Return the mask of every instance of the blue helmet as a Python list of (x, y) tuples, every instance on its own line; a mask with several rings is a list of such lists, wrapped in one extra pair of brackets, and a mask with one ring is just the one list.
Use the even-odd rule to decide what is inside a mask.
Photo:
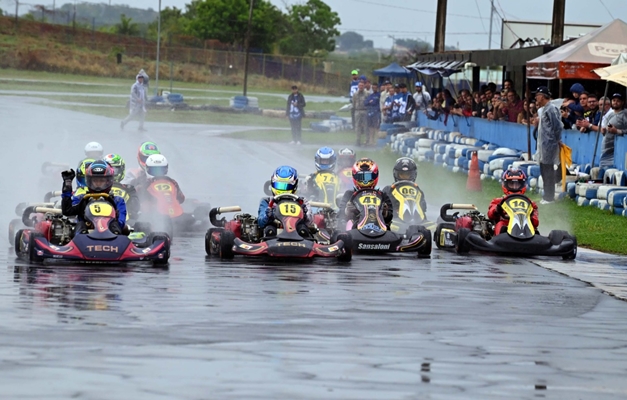
[(337, 157), (333, 149), (326, 147), (322, 147), (316, 152), (315, 159), (315, 166), (318, 171), (333, 171), (335, 168)]
[(288, 166), (279, 166), (276, 170), (272, 176), (271, 179), (272, 192), (275, 196), (283, 194), (295, 194), (298, 184), (298, 176), (297, 171), (295, 168)]
[(85, 158), (79, 162), (76, 173), (76, 179), (78, 188), (79, 187), (83, 187), (87, 186), (85, 176), (86, 178), (86, 171), (92, 162), (96, 161), (95, 159), (91, 158)]

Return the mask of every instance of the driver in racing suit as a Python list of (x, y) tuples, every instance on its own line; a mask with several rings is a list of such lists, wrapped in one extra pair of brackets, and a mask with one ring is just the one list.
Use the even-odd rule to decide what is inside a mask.
[[(84, 200), (85, 193), (76, 196), (72, 196), (72, 181), (75, 176), (74, 170), (62, 171), (63, 184), (62, 191), (62, 214), (66, 216), (77, 216), (77, 224), (75, 230), (76, 233), (86, 233), (87, 227), (84, 218), (84, 213), (88, 202)], [(114, 168), (102, 160), (97, 160), (90, 164), (86, 171), (87, 194), (103, 193), (109, 194), (114, 181)], [(116, 210), (117, 219), (112, 221), (109, 226), (111, 231), (118, 235), (128, 232), (126, 224), (127, 211), (124, 199), (118, 196), (110, 196), (111, 202)]]
[[(505, 171), (503, 174), (501, 179), (504, 196), (493, 199), (490, 204), (487, 215), (489, 219), (495, 222), (494, 234), (497, 235), (506, 230), (509, 223), (508, 215), (507, 215), (502, 208), (502, 202), (507, 196), (516, 194), (523, 195), (526, 190), (526, 174), (521, 170), (512, 168)], [(530, 218), (532, 224), (535, 229), (539, 226), (538, 209), (535, 202), (531, 201), (533, 209)]]
[(145, 185), (148, 179), (146, 172), (146, 162), (149, 156), (161, 153), (156, 144), (152, 142), (144, 142), (139, 147), (137, 157), (139, 167), (128, 171), (124, 180), (123, 181), (124, 184), (128, 184), (137, 188), (140, 186)]
[[(394, 182), (405, 181), (410, 181), (415, 183), (417, 176), (417, 166), (414, 160), (408, 157), (402, 157), (397, 159), (393, 168), (393, 174)], [(397, 199), (392, 196), (392, 185), (389, 185), (383, 188), (383, 192), (390, 198), (397, 213), (399, 209), (399, 204)], [(420, 194), (420, 207), (425, 214), (427, 210), (427, 206), (424, 194), (421, 189), (417, 188), (416, 189)]]
[(354, 189), (345, 192), (339, 205), (339, 210), (338, 221), (340, 221), (340, 226), (345, 226), (348, 221), (357, 221), (359, 216), (359, 211), (351, 201), (355, 193), (361, 190), (366, 189), (374, 190), (380, 194), (382, 199), (381, 212), (385, 223), (389, 230), (393, 217), (393, 206), (390, 197), (383, 191), (376, 189), (379, 173), (377, 164), (373, 160), (366, 158), (362, 158), (355, 163), (352, 170), (353, 177)]
[[(298, 173), (293, 167), (287, 166), (279, 166), (271, 177), (271, 189), (274, 196), (285, 194), (295, 194), (298, 186)], [(275, 220), (273, 208), (268, 206), (272, 198), (262, 198), (259, 205), (257, 222), (259, 227), (263, 229), (270, 225)], [(303, 221), (310, 230), (315, 230), (316, 226), (313, 221), (311, 209), (307, 200), (302, 197), (298, 197), (298, 203), (303, 207), (304, 217)]]

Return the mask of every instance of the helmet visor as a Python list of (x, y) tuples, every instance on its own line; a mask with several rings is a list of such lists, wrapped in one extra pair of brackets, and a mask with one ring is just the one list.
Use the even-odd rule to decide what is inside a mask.
[(295, 190), (295, 185), (288, 182), (273, 182), (272, 184), (272, 188), (278, 191), (291, 191)]
[(354, 174), (354, 179), (359, 182), (365, 185), (369, 184), (374, 181), (377, 177), (373, 172), (367, 171), (361, 171)]
[(93, 151), (89, 151), (85, 152), (86, 157), (89, 158), (98, 159), (102, 158), (104, 152), (96, 150), (91, 150)]
[(86, 176), (87, 186), (91, 191), (100, 192), (110, 189), (113, 184), (113, 176)]
[(522, 190), (525, 185), (524, 181), (522, 180), (508, 180), (505, 185), (507, 189), (511, 192), (518, 192)]
[(412, 175), (413, 175), (411, 171), (399, 171), (397, 174), (398, 178), (401, 180), (412, 180)]
[(146, 171), (146, 173), (154, 177), (166, 176), (168, 171), (168, 166), (147, 166)]

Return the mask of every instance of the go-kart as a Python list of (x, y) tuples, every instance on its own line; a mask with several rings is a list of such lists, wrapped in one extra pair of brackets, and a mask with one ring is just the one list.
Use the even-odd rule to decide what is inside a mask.
[(45, 194), (43, 202), (37, 202), (33, 203), (23, 202), (18, 204), (15, 209), (15, 213), (19, 217), (11, 220), (8, 227), (8, 238), (10, 245), (14, 245), (15, 241), (15, 235), (19, 229), (22, 229), (28, 226), (33, 226), (32, 224), (27, 226), (25, 221), (40, 220), (44, 219), (44, 213), (37, 213), (33, 210), (37, 207), (46, 208), (59, 208), (60, 204), (52, 201), (53, 198), (62, 196), (60, 191), (52, 191)]
[(393, 252), (416, 252), (418, 257), (430, 257), (432, 247), (430, 231), (421, 225), (409, 225), (404, 235), (389, 230), (383, 219), (382, 212), (382, 196), (377, 190), (363, 189), (354, 193), (350, 200), (355, 208), (359, 211), (359, 217), (356, 223), (348, 221), (346, 226), (347, 232), (352, 238), (353, 251), (375, 254)]
[(409, 227), (413, 225), (419, 225), (431, 230), (435, 229), (436, 225), (435, 223), (426, 219), (426, 215), (421, 206), (422, 194), (417, 184), (411, 181), (398, 181), (390, 186), (390, 196), (397, 201), (392, 203), (399, 206), (394, 211), (394, 217), (391, 226), (392, 232), (406, 232)]
[(299, 259), (311, 258), (316, 256), (325, 257), (334, 257), (343, 263), (351, 260), (352, 254), (349, 235), (343, 234), (337, 235), (336, 242), (329, 244), (320, 244), (316, 238), (316, 232), (312, 232), (303, 222), (304, 214), (303, 208), (298, 202), (298, 197), (291, 194), (285, 194), (274, 197), (268, 205), (274, 208), (275, 222), (261, 231), (258, 226), (257, 218), (247, 214), (237, 214), (233, 220), (227, 222), (224, 218), (217, 220), (217, 215), (229, 212), (241, 212), (240, 206), (213, 208), (210, 213), (211, 223), (216, 227), (208, 230), (205, 237), (205, 247), (207, 255), (217, 255), (223, 259), (232, 259), (236, 254), (252, 256), (266, 256), (282, 258)]
[[(467, 253), (471, 250), (526, 256), (560, 256), (566, 260), (575, 259), (577, 252), (577, 239), (564, 230), (551, 230), (547, 237), (540, 235), (532, 224), (530, 219), (533, 209), (531, 201), (525, 195), (509, 195), (502, 200), (501, 206), (510, 219), (506, 228), (500, 233), (494, 232), (494, 224), (473, 205), (465, 204), (446, 204), (441, 207), (440, 216), (443, 222), (439, 223), (434, 234), (434, 241), (439, 249), (454, 248), (457, 253), (462, 254)], [(462, 209), (471, 210), (462, 216), (457, 211), (453, 215), (448, 214), (448, 210), (459, 210)]]
[[(167, 264), (170, 253), (170, 237), (164, 232), (155, 232), (137, 240), (132, 240), (127, 236), (112, 232), (109, 225), (116, 217), (116, 212), (111, 199), (107, 194), (86, 194), (83, 200), (87, 202), (84, 215), (85, 225), (89, 230), (76, 233), (76, 225), (66, 217), (61, 215), (61, 210), (56, 208), (34, 207), (24, 211), (24, 224), (32, 228), (21, 229), (16, 233), (14, 246), (16, 255), (32, 262), (42, 262), (47, 259), (87, 262), (114, 263), (132, 261), (150, 261), (158, 265)], [(34, 220), (27, 219), (34, 214), (38, 216)], [(39, 215), (44, 215), (43, 220)]]
[(179, 202), (174, 193), (174, 187), (170, 179), (166, 177), (159, 177), (151, 180), (145, 190), (141, 203), (141, 215), (138, 219), (142, 222), (148, 222), (167, 232), (172, 237), (175, 231), (184, 232), (204, 230), (209, 226), (209, 221), (208, 214), (211, 208), (210, 204), (189, 199), (183, 203)]
[(340, 193), (343, 193), (349, 190), (352, 190), (354, 186), (353, 178), (352, 173), (352, 168), (343, 168), (338, 172), (337, 176), (339, 177), (340, 185)]

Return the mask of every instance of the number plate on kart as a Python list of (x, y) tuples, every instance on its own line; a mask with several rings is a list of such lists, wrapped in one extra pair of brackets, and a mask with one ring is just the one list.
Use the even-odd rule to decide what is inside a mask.
[(379, 206), (381, 203), (381, 199), (378, 197), (374, 195), (363, 195), (358, 198), (358, 202), (363, 205), (370, 206)]
[(99, 202), (101, 203), (97, 203), (91, 204), (89, 205), (89, 209), (92, 215), (97, 216), (109, 216), (113, 214), (114, 214), (114, 212), (113, 208), (110, 204)]
[(301, 209), (299, 205), (297, 203), (291, 202), (284, 202), (280, 204), (279, 205), (279, 209), (282, 215), (292, 217), (298, 217), (300, 213)]

